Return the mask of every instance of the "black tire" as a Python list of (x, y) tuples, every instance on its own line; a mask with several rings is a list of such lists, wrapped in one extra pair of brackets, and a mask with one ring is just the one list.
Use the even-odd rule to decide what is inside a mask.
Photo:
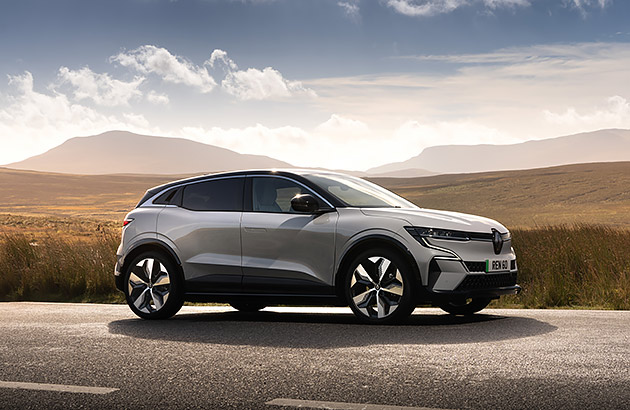
[[(344, 282), (344, 289), (347, 301), (354, 314), (364, 323), (377, 324), (389, 324), (398, 322), (408, 317), (415, 308), (415, 300), (417, 282), (414, 278), (414, 272), (410, 264), (403, 255), (398, 252), (383, 248), (375, 248), (361, 253), (354, 258), (345, 274)], [(378, 267), (384, 267), (385, 260), (389, 261), (388, 267), (383, 271)], [(369, 279), (364, 276), (366, 272)], [(363, 267), (362, 272), (359, 266)]]
[(488, 298), (472, 298), (458, 301), (454, 300), (441, 303), (438, 306), (443, 310), (450, 314), (455, 315), (472, 315), (482, 310), (488, 306), (492, 299)]
[[(181, 309), (184, 301), (184, 285), (181, 271), (172, 258), (160, 252), (148, 251), (140, 254), (133, 259), (125, 271), (124, 291), (128, 305), (135, 314), (144, 319), (164, 319), (172, 317)], [(150, 275), (146, 274), (150, 263), (153, 268)], [(166, 280), (163, 273), (167, 274)]]
[(265, 308), (267, 306), (265, 305), (260, 303), (250, 302), (231, 302), (230, 305), (235, 309), (241, 312), (246, 312), (250, 313), (253, 312), (257, 312)]

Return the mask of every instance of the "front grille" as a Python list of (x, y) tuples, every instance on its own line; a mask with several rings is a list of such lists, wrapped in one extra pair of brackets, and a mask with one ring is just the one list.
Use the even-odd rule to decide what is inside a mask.
[(486, 262), (476, 262), (466, 261), (465, 264), (467, 268), (470, 272), (485, 272), (486, 268)]
[(517, 277), (516, 273), (504, 273), (502, 274), (481, 274), (467, 275), (457, 288), (457, 290), (465, 290), (488, 289), (512, 286), (516, 285)]

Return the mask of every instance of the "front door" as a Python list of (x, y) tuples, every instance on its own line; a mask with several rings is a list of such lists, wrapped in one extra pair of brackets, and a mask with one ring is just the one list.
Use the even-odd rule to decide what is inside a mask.
[(299, 213), (291, 209), (290, 201), (297, 194), (308, 193), (317, 198), (308, 188), (289, 178), (269, 175), (271, 176), (250, 176), (246, 185), (248, 192), (241, 222), (243, 286), (244, 291), (262, 294), (313, 295), (334, 294), (334, 271), (335, 234), (338, 215), (336, 211), (317, 214), (309, 214)]

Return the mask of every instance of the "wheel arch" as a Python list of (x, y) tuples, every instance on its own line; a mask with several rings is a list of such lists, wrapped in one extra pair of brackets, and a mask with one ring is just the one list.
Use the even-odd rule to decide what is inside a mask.
[(366, 250), (376, 248), (383, 248), (391, 250), (403, 256), (412, 268), (414, 281), (421, 283), (420, 272), (416, 261), (412, 254), (406, 246), (399, 241), (393, 238), (383, 234), (371, 234), (362, 238), (352, 245), (345, 251), (340, 259), (339, 267), (336, 272), (335, 281), (335, 291), (338, 298), (345, 301), (344, 286), (344, 279), (350, 264), (354, 259), (358, 255)]
[(173, 262), (177, 265), (178, 269), (182, 272), (182, 266), (181, 261), (173, 249), (167, 244), (157, 239), (145, 239), (137, 242), (126, 254), (120, 272), (124, 275), (132, 260), (141, 253), (149, 251), (156, 251), (162, 253), (171, 258)]

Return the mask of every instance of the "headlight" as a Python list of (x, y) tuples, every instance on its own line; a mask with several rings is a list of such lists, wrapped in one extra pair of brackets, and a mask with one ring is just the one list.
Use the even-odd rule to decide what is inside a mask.
[(509, 231), (506, 233), (501, 234), (501, 237), (504, 242), (511, 240), (511, 234)]
[(447, 240), (464, 241), (469, 241), (471, 236), (466, 232), (437, 228), (415, 227), (404, 227), (413, 237), (417, 239), (422, 238), (427, 238)]

